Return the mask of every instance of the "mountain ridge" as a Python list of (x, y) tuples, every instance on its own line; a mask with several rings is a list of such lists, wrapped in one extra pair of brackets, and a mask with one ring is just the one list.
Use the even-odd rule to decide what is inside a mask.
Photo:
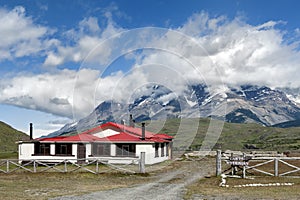
[(90, 115), (74, 123), (67, 124), (61, 129), (45, 137), (50, 137), (67, 134), (72, 134), (83, 131), (109, 121), (120, 123), (121, 120), (128, 119), (129, 114), (133, 114), (134, 118), (138, 122), (150, 120), (158, 120), (174, 118), (187, 118), (212, 117), (218, 119), (222, 119), (228, 122), (239, 123), (257, 123), (266, 126), (270, 126), (300, 119), (300, 107), (294, 102), (288, 98), (286, 94), (282, 91), (264, 86), (247, 85), (243, 85), (239, 87), (227, 87), (224, 91), (217, 93), (209, 92), (208, 86), (201, 84), (189, 85), (182, 95), (177, 95), (168, 89), (160, 85), (148, 85), (143, 91), (132, 94), (131, 102), (126, 104), (112, 100), (105, 101), (99, 104)]

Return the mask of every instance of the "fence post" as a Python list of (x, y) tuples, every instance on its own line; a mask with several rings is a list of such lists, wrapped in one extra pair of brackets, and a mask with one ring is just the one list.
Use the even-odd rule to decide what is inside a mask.
[(64, 172), (67, 172), (67, 160), (64, 160)]
[(216, 163), (216, 176), (222, 175), (221, 174), (221, 170), (222, 172), (221, 167), (222, 169), (221, 164), (221, 150), (217, 150)]
[(246, 168), (245, 161), (246, 163), (245, 159), (246, 157), (244, 152), (243, 155), (243, 163), (244, 161), (243, 169), (243, 173), (242, 178), (246, 178)]
[(145, 173), (145, 152), (141, 152), (140, 156), (139, 169), (140, 173)]
[(5, 160), (7, 161), (6, 166), (7, 164), (6, 168), (6, 172), (9, 173), (9, 160)]
[(278, 158), (274, 158), (274, 176), (276, 176), (277, 178), (278, 174)]
[(97, 158), (96, 165), (96, 173), (99, 173), (99, 160)]
[(33, 160), (33, 172), (36, 173), (36, 162), (37, 161)]

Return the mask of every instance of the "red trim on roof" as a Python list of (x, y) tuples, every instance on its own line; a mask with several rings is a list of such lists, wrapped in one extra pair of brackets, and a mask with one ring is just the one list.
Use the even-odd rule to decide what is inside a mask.
[(45, 138), (41, 138), (35, 139), (38, 141), (60, 141), (65, 138), (69, 136), (57, 136), (59, 137)]

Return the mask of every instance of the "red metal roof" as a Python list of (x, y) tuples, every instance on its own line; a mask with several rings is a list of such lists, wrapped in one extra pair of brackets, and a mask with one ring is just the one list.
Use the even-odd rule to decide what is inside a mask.
[[(118, 124), (111, 122), (107, 123), (99, 126), (89, 130), (77, 135), (72, 136), (47, 138), (42, 138), (38, 139), (38, 141), (42, 141), (47, 142), (45, 141), (54, 142), (81, 142), (79, 141), (86, 142), (103, 142), (107, 141), (114, 142), (135, 142), (139, 143), (148, 142), (157, 142), (159, 143), (168, 142), (170, 141), (166, 139), (172, 139), (173, 137), (166, 134), (155, 134), (151, 132), (147, 131), (145, 131), (145, 139), (141, 140), (142, 132), (141, 128), (136, 128)], [(94, 134), (102, 131), (107, 129), (112, 129), (120, 133), (115, 135), (114, 135), (102, 138), (92, 135)]]
[(155, 137), (157, 137), (165, 139), (173, 139), (173, 137), (169, 135), (165, 134), (162, 134), (158, 133), (160, 134), (155, 134)]
[[(117, 129), (118, 132), (122, 132), (124, 131), (141, 137), (142, 135), (142, 133), (141, 128), (133, 127), (128, 126), (119, 124), (113, 122), (110, 122), (103, 124), (97, 127), (91, 129), (83, 133), (94, 133), (99, 132), (99, 131), (108, 129), (112, 128), (113, 129)], [(155, 134), (146, 130), (145, 132), (145, 136), (146, 138), (150, 138), (154, 136)]]

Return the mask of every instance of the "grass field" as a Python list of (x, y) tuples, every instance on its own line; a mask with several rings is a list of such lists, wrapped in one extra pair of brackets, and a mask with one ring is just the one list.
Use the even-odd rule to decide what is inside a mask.
[(118, 173), (108, 173), (96, 175), (89, 173), (55, 173), (37, 173), (36, 174), (30, 173), (6, 174), (0, 174), (0, 196), (2, 200), (19, 199), (34, 199), (36, 200), (65, 195), (78, 195), (90, 192), (97, 191), (112, 189), (116, 188), (129, 187), (133, 185), (141, 183), (145, 183), (151, 180), (151, 177), (148, 177), (140, 175), (133, 175)]
[[(131, 187), (138, 184), (142, 184), (153, 181), (165, 170), (170, 171), (175, 170), (185, 162), (176, 161), (171, 164), (162, 163), (163, 169), (158, 171), (153, 166), (149, 167), (151, 173), (144, 176), (137, 174), (109, 173), (104, 173), (96, 175), (87, 172), (63, 173), (37, 173), (35, 174), (22, 172), (14, 174), (6, 174), (0, 173), (0, 199), (46, 199), (53, 197), (64, 195), (77, 195), (97, 191), (126, 187)], [(188, 186), (186, 191), (185, 198), (190, 199), (194, 197), (202, 199), (209, 199), (225, 197), (228, 199), (231, 197), (238, 199), (298, 199), (300, 196), (300, 179), (265, 177), (255, 178), (254, 180), (242, 179), (228, 179), (229, 188), (219, 187), (220, 177), (211, 176), (210, 178), (203, 178)], [(214, 149), (231, 150), (252, 151), (248, 147), (252, 147), (263, 150), (275, 150), (281, 152), (290, 152), (293, 156), (300, 148), (300, 128), (288, 128), (284, 129), (280, 128), (265, 127), (255, 124), (241, 124), (225, 123), (222, 132)], [(170, 119), (165, 122), (163, 127), (159, 128), (159, 132), (172, 135), (183, 144), (191, 139), (191, 146), (182, 146), (191, 150), (196, 150), (200, 148), (210, 123), (210, 119), (190, 119), (181, 124), (180, 119)], [(15, 141), (19, 140), (23, 135), (16, 132), (13, 139), (13, 142), (7, 143), (7, 137), (4, 135), (0, 141), (1, 146), (0, 151), (0, 159), (17, 159), (17, 145)], [(276, 183), (293, 182), (292, 186), (253, 187), (237, 188), (233, 187), (237, 185), (255, 183)], [(151, 126), (147, 127), (148, 131), (157, 130), (159, 125), (155, 126), (155, 122), (151, 122)], [(195, 134), (191, 128), (194, 124), (198, 124)], [(272, 164), (264, 166), (272, 173)], [(215, 171), (215, 167), (212, 163), (211, 168), (212, 174)], [(3, 126), (2, 131), (6, 131), (7, 126)], [(1, 145), (6, 143), (11, 146), (3, 146)]]
[[(282, 152), (287, 151), (299, 151), (300, 147), (300, 127), (289, 128), (285, 128), (265, 127), (258, 124), (246, 124), (228, 123), (224, 123), (221, 134), (214, 148), (214, 149), (231, 150), (242, 150), (244, 151), (256, 149), (265, 150), (274, 150)], [(192, 143), (189, 147), (190, 149), (195, 150), (199, 149), (201, 146), (210, 124), (210, 119), (190, 119), (183, 121), (179, 119), (170, 119), (165, 121), (164, 126), (160, 130), (160, 132), (169, 134), (180, 138), (178, 139), (185, 140), (189, 138), (189, 137), (193, 137)], [(158, 122), (152, 121), (149, 127), (149, 131), (157, 130), (161, 123), (162, 122)], [(190, 125), (197, 125), (198, 128), (197, 133), (194, 133)], [(180, 125), (180, 131), (178, 130)]]
[[(126, 174), (117, 172), (113, 173), (92, 174), (84, 172), (66, 173), (32, 173), (0, 174), (0, 196), (2, 200), (15, 199), (47, 199), (53, 197), (65, 195), (79, 195), (97, 191), (107, 190), (116, 188), (133, 187), (137, 185), (158, 181), (165, 173), (170, 173), (182, 167), (190, 170), (195, 164), (199, 165), (204, 164), (205, 166), (209, 163), (211, 170), (210, 175), (205, 178), (199, 179), (186, 187), (184, 199), (212, 199), (216, 198), (227, 199), (258, 199), (297, 199), (300, 195), (300, 178), (275, 177), (265, 176), (252, 179), (247, 179), (227, 178), (227, 183), (230, 187), (219, 187), (221, 178), (213, 176), (215, 169), (214, 162), (214, 158), (207, 158), (200, 161), (186, 161), (186, 160), (162, 163), (158, 165), (148, 166), (152, 172), (144, 175), (138, 174)], [(252, 183), (294, 183), (290, 186), (247, 187), (237, 188), (234, 186)], [(178, 184), (185, 180), (183, 174), (164, 183), (167, 184)]]
[(18, 147), (16, 142), (22, 140), (27, 139), (30, 137), (24, 133), (19, 131), (4, 123), (0, 121), (0, 152), (17, 152)]
[[(191, 185), (187, 186), (187, 192), (184, 199), (191, 199), (195, 197), (205, 199), (211, 199), (218, 198), (222, 197), (222, 199), (290, 199), (300, 199), (300, 179), (298, 178), (259, 177), (252, 180), (247, 179), (227, 178), (227, 183), (230, 187), (219, 187), (220, 181), (221, 183), (220, 177), (211, 177), (202, 179)], [(233, 187), (239, 185), (253, 184), (254, 183), (260, 183), (264, 184), (271, 183), (293, 183), (293, 186), (276, 186), (254, 187)]]
[(14, 151), (15, 152), (0, 152), (0, 159), (17, 159), (18, 157), (18, 153)]

